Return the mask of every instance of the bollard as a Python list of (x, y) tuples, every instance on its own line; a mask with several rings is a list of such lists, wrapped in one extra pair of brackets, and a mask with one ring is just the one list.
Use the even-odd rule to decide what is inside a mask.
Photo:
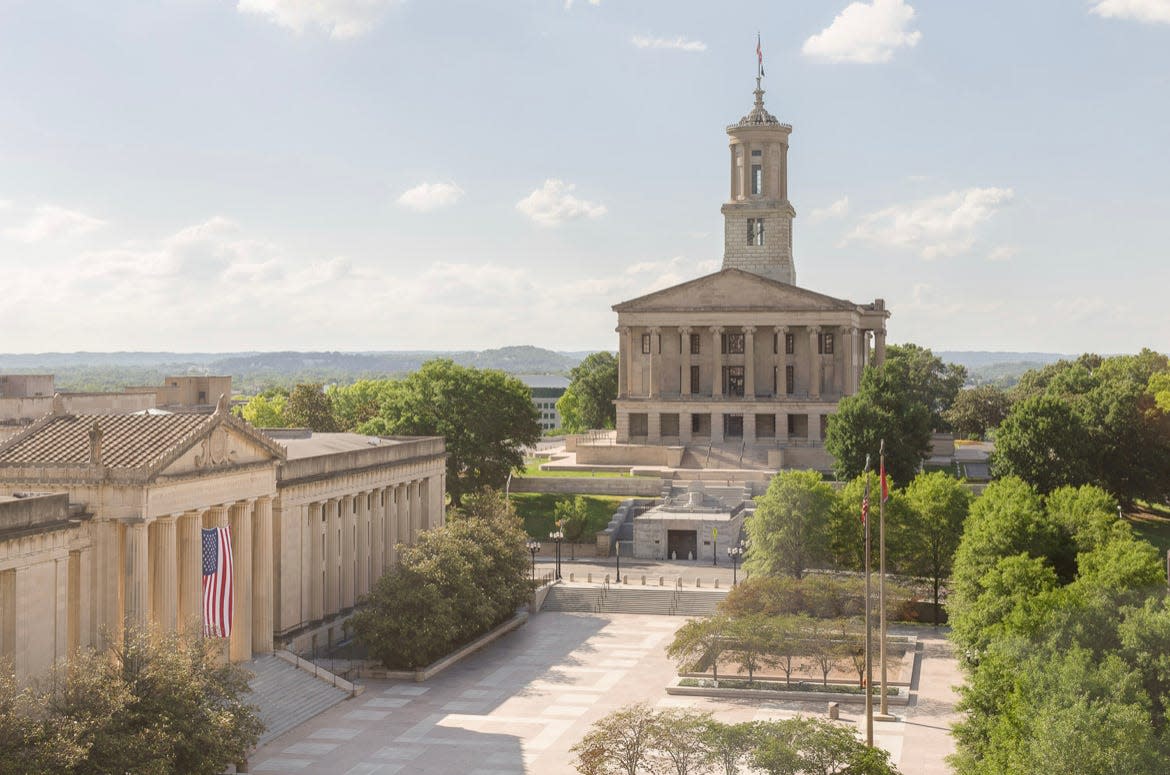
[(658, 586), (662, 587), (663, 585), (664, 587), (664, 577), (660, 575), (658, 582)]
[(839, 702), (829, 702), (827, 711), (829, 719), (834, 720), (839, 719)]
[(697, 589), (701, 587), (701, 578), (696, 577), (696, 583), (695, 585)]
[(646, 576), (642, 574), (641, 579), (641, 585), (644, 586), (646, 585)]
[(569, 575), (569, 580), (570, 582), (574, 582), (575, 578), (575, 574), (571, 572)]
[(719, 589), (719, 580), (717, 577), (714, 581), (714, 587), (715, 589)]
[(587, 574), (587, 583), (592, 583), (592, 574), (591, 572)]
[(609, 584), (610, 580), (610, 578), (609, 574), (606, 574), (605, 577), (604, 582), (605, 584)]
[(622, 583), (628, 585), (630, 577), (628, 573), (627, 576), (623, 579)]

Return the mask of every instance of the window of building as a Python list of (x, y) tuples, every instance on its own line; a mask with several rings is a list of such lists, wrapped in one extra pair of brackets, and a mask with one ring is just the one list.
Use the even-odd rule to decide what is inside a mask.
[(660, 432), (662, 437), (679, 437), (679, 415), (676, 413), (665, 413), (660, 416)]
[(628, 417), (629, 419), (629, 435), (632, 437), (646, 437), (648, 434), (648, 415), (645, 413), (630, 413)]
[(690, 353), (696, 355), (701, 353), (701, 336), (693, 332), (690, 336)]
[(762, 192), (762, 165), (755, 156), (756, 152), (753, 152), (753, 162), (751, 166), (751, 194), (759, 196)]
[(831, 355), (834, 351), (834, 335), (831, 333), (822, 333), (818, 335), (818, 353)]
[(642, 335), (641, 341), (642, 347), (642, 354), (651, 354), (651, 334), (646, 333)]
[(743, 366), (725, 366), (723, 369), (723, 381), (724, 393), (729, 396), (735, 396), (742, 397), (744, 394), (745, 383)]
[(787, 333), (785, 336), (785, 354), (794, 354), (795, 344), (795, 335), (791, 333)]
[(778, 354), (778, 350), (779, 334), (774, 332), (773, 337), (773, 354)]
[(790, 395), (795, 392), (795, 386), (794, 365), (787, 365), (785, 368), (785, 393)]
[(747, 245), (752, 246), (764, 246), (764, 218), (749, 218), (747, 221)]
[(775, 414), (756, 414), (756, 437), (761, 439), (768, 438), (774, 438), (776, 429), (775, 422), (776, 418)]
[(721, 335), (721, 348), (723, 354), (743, 354), (745, 346), (745, 337), (743, 333), (725, 333)]
[(698, 394), (700, 391), (700, 365), (692, 365), (690, 368), (690, 394)]
[(808, 438), (808, 430), (809, 416), (806, 414), (788, 414), (788, 436), (795, 438)]
[(774, 396), (777, 392), (778, 384), (778, 368), (773, 366), (772, 383), (772, 392)]
[(698, 437), (710, 437), (710, 430), (711, 417), (709, 413), (691, 414), (691, 423), (692, 435)]
[(743, 415), (739, 414), (724, 414), (724, 432), (725, 438), (743, 438)]

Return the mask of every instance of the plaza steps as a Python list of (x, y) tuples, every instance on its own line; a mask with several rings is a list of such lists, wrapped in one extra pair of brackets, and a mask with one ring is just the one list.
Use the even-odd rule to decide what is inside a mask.
[(350, 693), (322, 680), (274, 655), (265, 655), (254, 659), (243, 666), (255, 675), (249, 682), (252, 691), (251, 702), (259, 707), (259, 715), (266, 728), (258, 743), (264, 744), (350, 697)]
[(552, 587), (541, 608), (544, 611), (645, 614), (652, 615), (676, 615), (693, 617), (714, 615), (718, 604), (727, 594), (727, 590), (699, 589), (680, 587), (651, 587), (618, 585), (600, 586), (581, 586), (558, 584)]

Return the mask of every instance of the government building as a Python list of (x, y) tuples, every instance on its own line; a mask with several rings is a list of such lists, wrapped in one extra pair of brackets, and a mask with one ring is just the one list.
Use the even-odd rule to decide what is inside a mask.
[(73, 411), (60, 395), (49, 399), (49, 412), (0, 443), (0, 661), (11, 661), (20, 680), (36, 677), (79, 646), (105, 647), (129, 626), (153, 625), (168, 630), (203, 627), (201, 528), (229, 527), (232, 540), (234, 622), (226, 652), (234, 662), (280, 647), (304, 653), (340, 639), (343, 617), (398, 558), (398, 545), (414, 544), (420, 532), (444, 523), (446, 443), (439, 437), (372, 437), (349, 433), (317, 433), (296, 429), (261, 431), (230, 414), (226, 394), (208, 412), (147, 410), (129, 413)]
[(619, 383), (616, 404), (616, 445), (579, 441), (576, 446), (578, 464), (623, 462), (674, 467), (830, 468), (833, 462), (822, 446), (827, 420), (836, 410), (839, 399), (857, 392), (862, 371), (871, 356), (880, 365), (885, 355), (887, 309), (882, 298), (862, 304), (797, 287), (792, 249), (792, 224), (795, 213), (787, 192), (790, 125), (781, 123), (765, 109), (759, 78), (751, 111), (726, 129), (729, 139), (729, 199), (721, 206), (724, 223), (724, 257), (721, 271), (615, 305), (619, 338)]

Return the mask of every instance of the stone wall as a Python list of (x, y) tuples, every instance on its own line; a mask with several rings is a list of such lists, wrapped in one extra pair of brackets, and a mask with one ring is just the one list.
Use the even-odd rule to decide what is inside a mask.
[(662, 479), (647, 477), (567, 477), (563, 478), (543, 477), (513, 478), (510, 488), (510, 492), (608, 495), (654, 497), (660, 495), (663, 485)]

